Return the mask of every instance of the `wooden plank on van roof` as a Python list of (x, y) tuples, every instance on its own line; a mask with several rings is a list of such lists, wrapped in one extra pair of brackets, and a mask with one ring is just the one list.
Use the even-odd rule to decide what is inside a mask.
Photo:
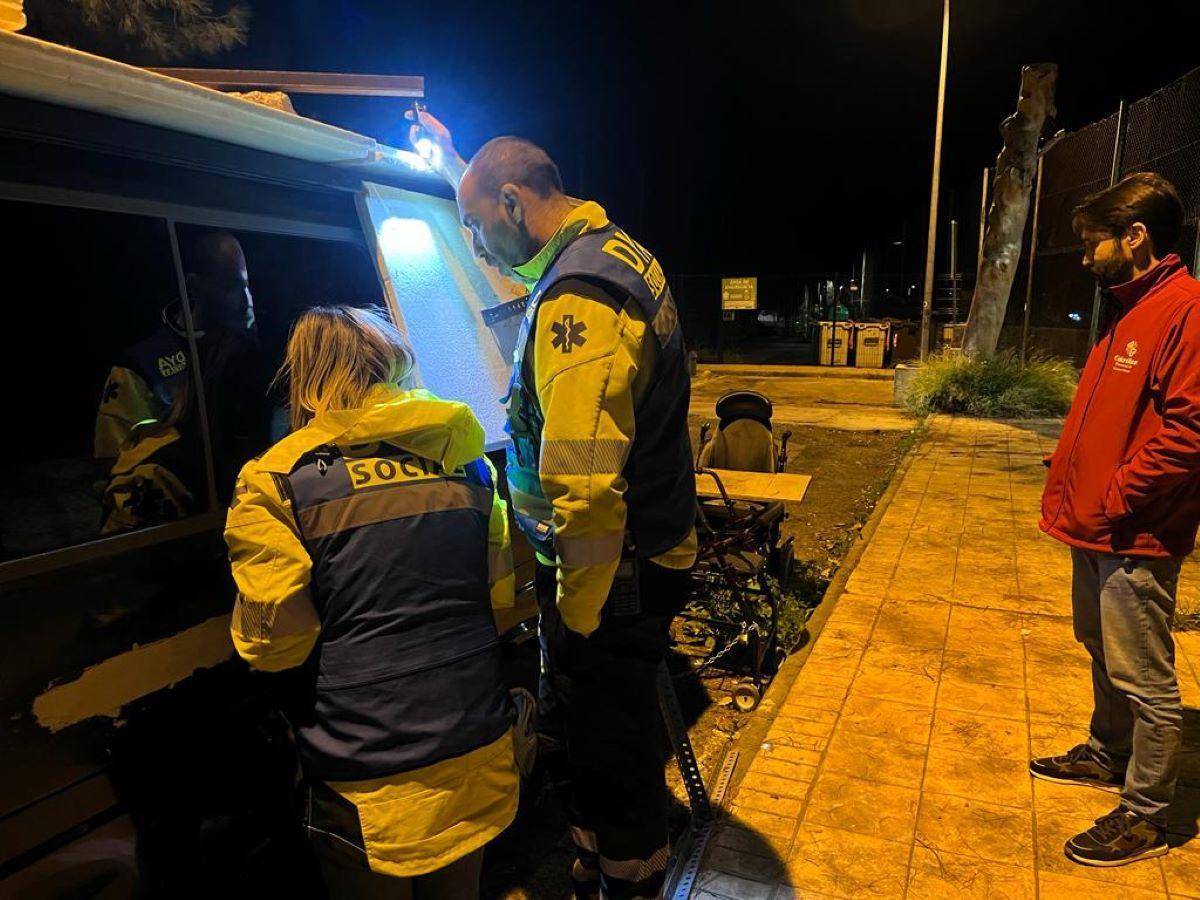
[(148, 68), (152, 72), (214, 89), (258, 89), (311, 94), (424, 98), (424, 76), (409, 76), (257, 70), (208, 69), (204, 68)]

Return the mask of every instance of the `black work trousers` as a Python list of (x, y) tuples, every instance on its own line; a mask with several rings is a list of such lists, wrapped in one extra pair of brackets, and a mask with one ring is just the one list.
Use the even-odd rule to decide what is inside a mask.
[[(542, 665), (539, 693), (539, 739), (543, 759), (563, 802), (577, 852), (573, 875), (577, 897), (632, 898), (656, 897), (662, 887), (668, 855), (668, 796), (665, 781), (666, 740), (658, 703), (656, 677), (668, 645), (670, 621), (686, 604), (690, 574), (641, 560), (637, 577), (640, 609), (632, 610), (628, 601), (606, 604), (599, 628), (586, 638), (566, 628), (557, 611), (555, 569), (539, 565), (537, 577)], [(612, 607), (619, 606), (625, 614), (614, 614)]]

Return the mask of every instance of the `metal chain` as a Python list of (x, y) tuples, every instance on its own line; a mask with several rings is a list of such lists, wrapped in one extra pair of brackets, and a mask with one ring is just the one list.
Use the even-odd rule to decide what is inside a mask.
[[(711, 667), (728, 655), (742, 643), (736, 639), (729, 643), (722, 649), (715, 652), (699, 665), (672, 676), (676, 681), (691, 676)], [(746, 633), (762, 634), (757, 623), (752, 623)]]

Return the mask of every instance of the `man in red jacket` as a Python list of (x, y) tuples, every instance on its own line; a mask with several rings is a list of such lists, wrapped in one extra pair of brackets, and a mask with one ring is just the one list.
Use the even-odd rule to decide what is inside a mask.
[(1074, 226), (1084, 243), (1084, 264), (1100, 282), (1117, 314), (1089, 356), (1049, 470), (1042, 503), (1041, 530), (1072, 547), (1074, 632), (1091, 656), (1095, 700), (1088, 741), (1059, 756), (1036, 759), (1029, 764), (1033, 776), (1058, 782), (1087, 785), (1121, 793), (1118, 807), (1065, 844), (1066, 856), (1084, 865), (1115, 866), (1166, 853), (1166, 812), (1176, 788), (1182, 717), (1171, 630), (1181, 560), (1193, 550), (1200, 517), (1200, 286), (1173, 251), (1181, 231), (1184, 210), (1174, 186), (1158, 175), (1140, 172), (1086, 199), (1075, 211)]

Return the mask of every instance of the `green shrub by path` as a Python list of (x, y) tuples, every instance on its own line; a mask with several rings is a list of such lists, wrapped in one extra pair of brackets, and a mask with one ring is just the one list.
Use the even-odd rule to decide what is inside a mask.
[(1074, 395), (1078, 373), (1067, 360), (1036, 357), (1029, 359), (1024, 366), (1013, 353), (1003, 353), (988, 359), (977, 358), (954, 353), (934, 355), (919, 367), (910, 384), (906, 404), (911, 413), (922, 416), (937, 412), (991, 418), (1035, 418), (1065, 414)]

